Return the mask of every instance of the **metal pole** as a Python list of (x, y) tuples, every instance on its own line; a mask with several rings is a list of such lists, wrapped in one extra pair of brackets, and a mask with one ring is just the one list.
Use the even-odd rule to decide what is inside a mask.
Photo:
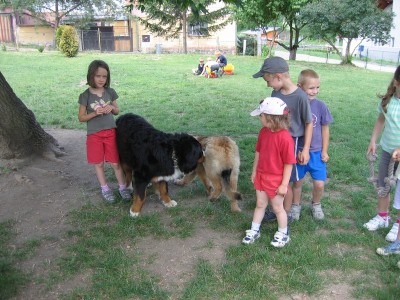
[(98, 39), (99, 49), (101, 53), (101, 35), (100, 28), (98, 28)]

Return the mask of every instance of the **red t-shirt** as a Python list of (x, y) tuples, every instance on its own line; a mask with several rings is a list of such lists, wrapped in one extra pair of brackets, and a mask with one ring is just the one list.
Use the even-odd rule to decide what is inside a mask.
[(257, 167), (257, 172), (275, 175), (283, 175), (284, 164), (295, 164), (296, 160), (294, 152), (294, 144), (292, 136), (288, 130), (281, 130), (277, 132), (272, 132), (269, 128), (263, 127), (259, 133), (257, 142), (256, 147), (256, 151), (259, 152), (259, 159)]

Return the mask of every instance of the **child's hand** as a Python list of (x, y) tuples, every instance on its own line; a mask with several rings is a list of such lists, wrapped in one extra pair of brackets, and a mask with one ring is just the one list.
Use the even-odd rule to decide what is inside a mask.
[(328, 153), (324, 152), (322, 152), (321, 155), (321, 160), (326, 163), (329, 159), (329, 157)]
[(287, 193), (288, 189), (288, 186), (286, 185), (282, 185), (282, 184), (278, 187), (277, 191), (277, 195), (280, 195), (284, 197)]
[(306, 165), (309, 161), (309, 152), (305, 151), (299, 151), (297, 158), (297, 162), (301, 165)]
[(371, 153), (371, 154), (375, 154), (376, 152), (376, 145), (374, 141), (373, 143), (371, 142), (368, 147), (367, 151), (367, 155)]
[(257, 172), (252, 172), (251, 176), (251, 180), (253, 184), (254, 184), (256, 173)]
[(110, 104), (108, 104), (104, 106), (103, 109), (104, 114), (108, 114), (111, 113), (114, 108), (115, 107)]
[(395, 149), (392, 155), (392, 159), (396, 161), (400, 161), (400, 148), (396, 148), (398, 149)]

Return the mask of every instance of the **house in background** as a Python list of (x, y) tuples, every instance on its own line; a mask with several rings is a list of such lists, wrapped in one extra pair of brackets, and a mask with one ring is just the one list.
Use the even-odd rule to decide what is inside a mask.
[[(224, 28), (210, 34), (209, 36), (201, 35), (197, 29), (198, 24), (188, 24), (187, 33), (187, 48), (188, 52), (213, 52), (217, 50), (232, 54), (236, 53), (236, 47), (237, 31), (236, 22), (232, 21), (231, 23), (227, 24)], [(151, 52), (155, 49), (160, 50), (160, 46), (164, 52), (178, 53), (183, 51), (183, 34), (181, 33), (178, 39), (167, 39), (160, 37), (146, 29), (144, 27), (137, 19), (137, 17), (145, 18), (146, 14), (138, 10), (133, 10), (132, 13), (134, 17), (135, 23), (133, 27), (134, 32), (139, 35), (135, 37), (137, 38), (140, 49), (144, 52)], [(222, 8), (225, 4), (222, 2), (217, 2), (209, 7), (210, 11), (216, 10)], [(203, 26), (207, 26), (207, 24), (202, 24)]]
[[(162, 52), (178, 53), (183, 51), (183, 35), (176, 39), (171, 39), (167, 40), (162, 37), (158, 37), (153, 33), (145, 29), (143, 25), (138, 21), (138, 16), (145, 16), (141, 11), (134, 10), (131, 15), (120, 16), (111, 20), (106, 16), (97, 16), (94, 21), (89, 24), (89, 28), (84, 30), (77, 29), (81, 51), (89, 50), (113, 52), (130, 52), (135, 51), (147, 53)], [(47, 23), (40, 22), (36, 19), (27, 11), (21, 14), (15, 13), (10, 9), (5, 9), (0, 12), (0, 42), (9, 43), (15, 43), (25, 45), (51, 45), (55, 48), (55, 32), (54, 23), (49, 15)], [(187, 48), (189, 52), (213, 52), (218, 49), (226, 53), (236, 53), (236, 23), (232, 22), (219, 31), (213, 33), (209, 36), (201, 36), (192, 24), (188, 24)], [(67, 16), (61, 20), (61, 24), (66, 24), (74, 26), (74, 20), (80, 16)], [(225, 4), (217, 2), (215, 5), (216, 9)]]
[(51, 15), (46, 16), (46, 20), (39, 20), (32, 15), (29, 11), (15, 12), (10, 8), (5, 9), (0, 11), (0, 42), (7, 43), (11, 43), (41, 45), (54, 45), (54, 37), (55, 33), (54, 24), (51, 20)]

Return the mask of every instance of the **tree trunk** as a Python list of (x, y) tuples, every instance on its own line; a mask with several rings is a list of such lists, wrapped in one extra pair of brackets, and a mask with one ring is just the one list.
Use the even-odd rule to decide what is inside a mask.
[(350, 50), (352, 39), (349, 38), (347, 42), (346, 48), (345, 51), (345, 55), (342, 56), (342, 59), (341, 64), (344, 65), (348, 64), (352, 64), (352, 53), (351, 55)]
[(15, 94), (1, 72), (0, 73), (0, 158), (6, 159), (27, 157), (36, 154), (46, 158), (56, 160), (56, 157), (61, 156), (65, 154), (56, 141), (52, 136), (45, 132), (37, 121), (32, 111), (27, 108), (24, 104)]
[(185, 10), (183, 13), (182, 27), (183, 37), (183, 48), (184, 54), (187, 54), (187, 13)]

